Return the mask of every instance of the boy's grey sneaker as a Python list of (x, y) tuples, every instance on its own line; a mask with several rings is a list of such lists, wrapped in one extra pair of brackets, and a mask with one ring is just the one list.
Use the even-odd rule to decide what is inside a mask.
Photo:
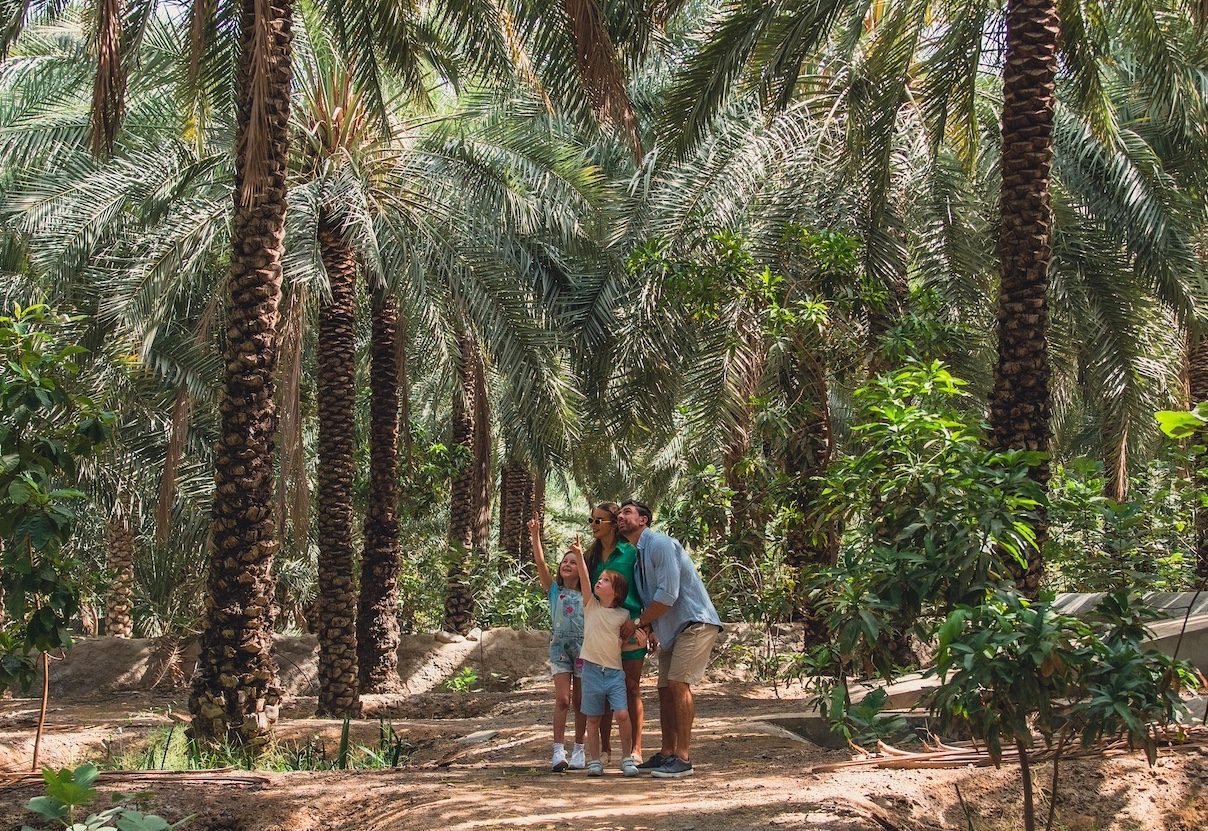
[(592, 777), (599, 777), (603, 776), (603, 765), (601, 761), (597, 760), (593, 760), (587, 764), (587, 776)]
[(621, 769), (625, 777), (634, 777), (639, 775), (639, 770), (632, 756), (625, 756), (621, 762)]
[(635, 765), (640, 772), (649, 772), (659, 768), (666, 764), (670, 759), (657, 752), (642, 763)]
[(691, 776), (695, 773), (691, 761), (685, 761), (677, 757), (673, 757), (662, 766), (652, 771), (652, 776), (659, 778), (667, 778), (676, 779)]

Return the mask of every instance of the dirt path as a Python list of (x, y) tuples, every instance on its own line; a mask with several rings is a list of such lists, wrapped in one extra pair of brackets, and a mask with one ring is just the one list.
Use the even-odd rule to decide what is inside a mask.
[[(753, 683), (717, 681), (701, 686), (693, 757), (699, 773), (687, 780), (624, 779), (615, 768), (599, 781), (578, 773), (548, 773), (550, 684), (533, 678), (512, 691), (460, 694), (437, 692), (371, 703), (413, 747), (407, 766), (394, 770), (299, 772), (216, 777), (200, 782), (102, 779), (103, 791), (155, 790), (152, 809), (173, 820), (194, 813), (193, 831), (333, 831), (352, 828), (368, 831), (479, 831), (483, 829), (631, 829), (635, 831), (751, 831), (785, 828), (836, 831), (883, 831), (968, 828), (953, 787), (958, 785), (973, 810), (976, 831), (1005, 831), (1019, 827), (1017, 768), (920, 771), (849, 770), (811, 775), (811, 765), (848, 758), (848, 752), (822, 749), (769, 724), (767, 716), (803, 709), (800, 700), (776, 698), (770, 688)], [(1208, 828), (1208, 756), (1197, 753), (1165, 754), (1151, 771), (1140, 757), (1088, 760), (1063, 764), (1058, 828), (1070, 831), (1202, 831)], [(47, 762), (59, 766), (129, 750), (180, 721), (184, 696), (131, 692), (88, 695), (54, 702), (45, 752)], [(31, 700), (0, 701), (0, 768), (26, 765), (36, 710)], [(313, 698), (296, 698), (278, 727), (284, 745), (318, 742), (331, 749), (338, 741), (341, 723), (312, 719)], [(24, 802), (41, 791), (35, 782), (0, 786), (0, 831), (21, 828)], [(656, 750), (658, 723), (655, 696), (647, 695), (646, 750)], [(355, 724), (354, 742), (375, 744), (381, 724), (370, 719)], [(1037, 773), (1047, 794), (1048, 766)], [(457, 741), (478, 734), (472, 743)]]

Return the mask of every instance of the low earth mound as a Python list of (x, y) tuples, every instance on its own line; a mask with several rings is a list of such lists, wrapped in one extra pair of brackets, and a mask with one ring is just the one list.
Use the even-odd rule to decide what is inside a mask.
[[(443, 644), (430, 633), (403, 636), (398, 650), (399, 673), (408, 694), (418, 695), (435, 690), (460, 677), (463, 688), (496, 692), (514, 689), (526, 678), (543, 678), (548, 674), (547, 653), (548, 631), (493, 628), (472, 639)], [(156, 639), (127, 639), (92, 637), (79, 639), (63, 658), (52, 663), (50, 685), (52, 700), (82, 700), (94, 695), (182, 686), (192, 674), (197, 657), (196, 641), (180, 643)], [(755, 680), (775, 654), (801, 648), (802, 632), (800, 626), (782, 625), (769, 632), (748, 624), (728, 624), (711, 664), (709, 680)], [(288, 696), (317, 696), (317, 638), (312, 635), (297, 636), (279, 635), (274, 637), (274, 653), (278, 663), (280, 684)]]

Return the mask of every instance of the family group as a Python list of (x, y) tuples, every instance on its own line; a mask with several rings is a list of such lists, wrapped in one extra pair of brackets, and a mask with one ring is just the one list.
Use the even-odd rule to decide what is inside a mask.
[[(542, 588), (548, 595), (551, 618), (550, 663), (555, 692), (551, 770), (586, 769), (588, 776), (602, 776), (610, 751), (611, 724), (616, 720), (622, 753), (620, 768), (626, 777), (646, 772), (658, 778), (682, 778), (695, 773), (689, 751), (694, 712), (691, 686), (702, 680), (714, 644), (723, 627), (692, 560), (677, 540), (650, 528), (653, 518), (649, 505), (629, 499), (621, 504), (604, 502), (591, 511), (591, 544), (585, 553), (578, 535), (560, 561), (555, 575), (550, 573), (540, 541), (540, 522), (535, 518), (529, 522), (532, 550)], [(642, 760), (643, 708), (640, 685), (646, 655), (657, 655), (661, 746), (658, 752)], [(565, 746), (566, 719), (573, 705), (575, 730), (574, 745), (568, 758)]]

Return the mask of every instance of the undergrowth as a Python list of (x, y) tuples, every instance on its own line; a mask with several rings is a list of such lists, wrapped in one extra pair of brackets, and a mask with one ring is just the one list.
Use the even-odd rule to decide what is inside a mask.
[(350, 721), (345, 719), (338, 742), (331, 744), (321, 736), (312, 736), (304, 742), (278, 742), (256, 758), (250, 759), (242, 748), (226, 745), (215, 748), (206, 747), (188, 738), (182, 725), (174, 725), (154, 731), (148, 741), (131, 741), (125, 744), (121, 732), (115, 739), (104, 742), (106, 756), (97, 763), (101, 770), (202, 770), (228, 767), (272, 771), (315, 771), (345, 769), (376, 769), (395, 768), (407, 763), (416, 747), (397, 732), (389, 720), (380, 720), (377, 744), (372, 745), (353, 742), (350, 733)]

